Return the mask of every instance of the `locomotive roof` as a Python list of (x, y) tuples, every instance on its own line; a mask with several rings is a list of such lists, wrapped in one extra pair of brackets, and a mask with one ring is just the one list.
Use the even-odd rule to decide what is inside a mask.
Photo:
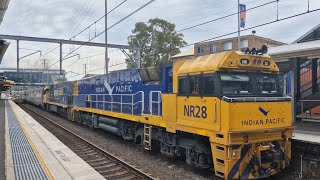
[[(258, 55), (246, 54), (240, 51), (224, 51), (226, 52), (221, 52), (204, 56), (200, 56), (190, 60), (186, 60), (183, 64), (179, 69), (177, 73), (179, 75), (193, 74), (204, 72), (212, 72), (224, 70), (234, 70), (253, 71), (257, 71), (262, 70), (260, 71), (278, 72), (279, 70), (278, 66), (277, 66), (272, 58), (268, 55)], [(245, 59), (249, 60), (249, 64), (241, 64), (241, 59)], [(259, 64), (253, 64), (253, 59), (259, 60), (262, 62)], [(265, 61), (270, 61), (270, 66), (264, 66), (263, 63)]]

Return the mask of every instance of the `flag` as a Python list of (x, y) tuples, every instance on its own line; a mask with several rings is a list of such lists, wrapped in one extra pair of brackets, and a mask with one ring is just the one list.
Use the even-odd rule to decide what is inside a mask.
[(240, 25), (239, 23), (240, 28), (245, 28), (246, 18), (246, 5), (242, 4), (239, 4), (240, 12)]

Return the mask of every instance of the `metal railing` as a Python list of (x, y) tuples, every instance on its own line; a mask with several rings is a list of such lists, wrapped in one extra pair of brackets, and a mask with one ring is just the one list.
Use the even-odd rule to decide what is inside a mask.
[(70, 105), (73, 103), (73, 96), (67, 95), (57, 95), (59, 96), (50, 95), (49, 97), (49, 101), (52, 102), (59, 103), (63, 104)]
[[(150, 91), (149, 96), (149, 105), (150, 113), (151, 115), (155, 115), (160, 116), (162, 111), (161, 110), (162, 96), (162, 92), (160, 91)], [(158, 105), (157, 106), (156, 112), (154, 114), (153, 109), (154, 111), (153, 106), (154, 104)], [(158, 100), (153, 100), (154, 94), (156, 94), (156, 99)]]
[[(87, 95), (81, 94), (76, 97), (80, 98), (84, 96), (86, 104), (86, 107), (90, 108), (106, 110), (113, 112), (117, 112), (134, 115), (142, 115), (144, 111), (144, 91), (140, 91), (134, 94), (111, 94), (113, 95), (105, 94), (93, 94)], [(140, 113), (135, 113), (135, 108), (140, 111), (138, 112)], [(130, 112), (128, 111), (128, 107), (131, 107), (129, 108)], [(138, 109), (141, 108), (141, 110)], [(127, 112), (126, 110), (127, 107)]]
[(301, 113), (300, 117), (303, 124), (304, 121), (309, 122), (320, 122), (320, 116), (318, 117), (312, 117), (311, 113), (308, 111), (309, 112), (305, 111), (304, 110), (304, 103), (311, 102), (320, 102), (320, 100), (301, 100), (299, 101), (301, 105)]
[(290, 101), (291, 99), (292, 98), (288, 96), (284, 97), (238, 97), (232, 98), (234, 97), (228, 97), (224, 96), (223, 95), (222, 100), (229, 102), (271, 102), (286, 101)]

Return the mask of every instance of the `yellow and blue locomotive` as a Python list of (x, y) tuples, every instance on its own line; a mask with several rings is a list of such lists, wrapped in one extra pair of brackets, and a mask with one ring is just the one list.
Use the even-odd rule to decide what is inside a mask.
[(108, 74), (71, 82), (52, 85), (44, 88), (44, 107), (48, 110), (57, 112), (65, 116), (72, 121), (77, 121), (93, 128), (99, 128), (118, 135), (142, 145), (149, 150), (155, 147), (159, 148), (161, 153), (171, 156), (177, 156), (185, 159), (188, 164), (201, 168), (213, 168), (216, 175), (226, 179), (253, 179), (271, 176), (288, 166), (291, 158), (291, 148), (292, 126), (290, 97), (283, 96), (282, 77), (276, 64), (268, 55), (247, 53), (236, 51), (228, 51), (209, 55), (197, 57), (191, 60), (180, 60), (164, 64), (161, 69), (136, 69), (116, 71)]

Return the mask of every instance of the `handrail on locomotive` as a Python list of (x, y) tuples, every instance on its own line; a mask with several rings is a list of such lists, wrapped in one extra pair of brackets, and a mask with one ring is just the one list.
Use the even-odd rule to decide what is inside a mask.
[[(131, 106), (131, 115), (143, 115), (145, 107), (144, 108), (145, 99), (144, 95), (146, 94), (142, 91), (140, 91), (134, 94), (81, 94), (76, 96), (74, 95), (62, 95), (54, 96), (54, 95), (49, 97), (49, 100), (53, 102), (57, 102), (57, 104), (61, 98), (62, 103), (69, 104), (73, 104), (75, 97), (84, 97), (87, 105), (88, 102), (89, 104), (88, 108), (96, 108), (99, 103), (102, 103), (103, 110), (107, 110), (106, 105), (106, 104), (110, 104), (110, 111), (113, 112), (118, 112), (114, 110), (114, 105), (120, 105), (120, 113), (126, 113), (124, 112), (123, 111), (123, 106), (126, 105)], [(141, 108), (141, 113), (137, 114), (134, 114), (134, 109), (137, 104), (141, 104), (138, 108), (142, 107)], [(129, 103), (123, 100), (126, 97), (130, 97), (128, 98), (132, 101)], [(116, 101), (113, 100), (120, 96), (120, 102)], [(136, 95), (137, 96), (141, 98), (139, 100), (135, 100)], [(110, 97), (110, 101), (107, 100), (107, 97)], [(102, 100), (98, 100), (102, 98)]]

